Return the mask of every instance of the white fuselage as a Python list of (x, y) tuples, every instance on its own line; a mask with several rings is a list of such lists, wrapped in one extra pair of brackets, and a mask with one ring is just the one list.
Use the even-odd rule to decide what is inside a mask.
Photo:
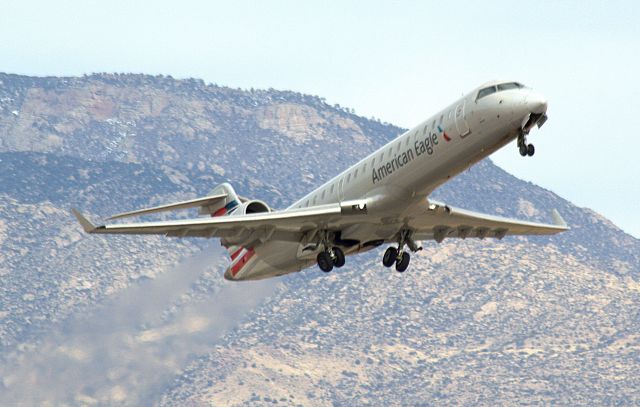
[[(375, 223), (375, 219), (383, 219), (386, 224), (394, 225), (393, 218), (400, 224), (403, 215), (426, 204), (425, 198), (436, 188), (514, 139), (531, 113), (539, 113), (546, 108), (546, 102), (541, 95), (529, 88), (521, 88), (500, 91), (478, 99), (478, 90), (492, 84), (485, 84), (396, 138), (291, 205), (288, 210), (361, 199), (374, 202), (367, 216)], [(232, 279), (237, 280), (249, 280), (265, 278), (301, 270), (315, 263), (314, 252), (301, 256), (301, 243), (289, 242), (268, 242), (255, 248), (255, 257)], [(344, 250), (348, 255), (376, 247), (365, 243), (375, 240), (375, 231), (369, 227), (361, 225), (342, 232), (341, 238), (360, 242)]]

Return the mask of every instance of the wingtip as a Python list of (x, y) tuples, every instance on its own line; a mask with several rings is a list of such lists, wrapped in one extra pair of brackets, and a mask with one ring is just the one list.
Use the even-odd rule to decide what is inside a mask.
[(566, 222), (562, 217), (559, 212), (555, 209), (553, 209), (552, 212), (552, 217), (555, 225), (563, 228), (567, 230), (569, 230), (568, 224)]
[(92, 233), (96, 228), (96, 226), (94, 225), (76, 209), (72, 207), (71, 211), (78, 221), (83, 228), (83, 230), (87, 233)]

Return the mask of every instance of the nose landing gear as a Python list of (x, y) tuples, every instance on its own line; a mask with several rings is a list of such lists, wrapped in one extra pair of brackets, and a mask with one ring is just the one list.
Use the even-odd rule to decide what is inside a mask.
[(388, 268), (395, 264), (396, 271), (403, 272), (407, 269), (410, 262), (410, 254), (403, 250), (405, 243), (409, 248), (410, 250), (414, 252), (422, 250), (422, 247), (418, 247), (414, 240), (412, 238), (412, 231), (404, 229), (399, 233), (398, 248), (392, 247), (387, 248), (383, 256), (383, 265)]
[[(538, 129), (546, 122), (548, 118), (545, 112), (539, 113), (531, 113), (527, 121), (520, 129), (517, 141), (518, 148), (521, 156), (533, 156), (535, 152), (535, 148), (532, 144), (528, 144), (526, 138), (532, 128), (537, 125)], [(544, 106), (546, 112), (546, 103), (545, 101)]]
[(517, 143), (519, 150), (521, 156), (533, 156), (535, 152), (535, 148), (533, 144), (527, 144), (526, 136), (527, 134), (523, 131), (521, 131), (518, 137), (517, 142)]

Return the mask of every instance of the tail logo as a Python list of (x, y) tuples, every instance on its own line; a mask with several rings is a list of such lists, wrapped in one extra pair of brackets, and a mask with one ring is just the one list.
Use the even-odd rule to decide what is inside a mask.
[(219, 209), (210, 216), (215, 217), (226, 215), (224, 214), (226, 214), (237, 206), (238, 206), (238, 202), (235, 200), (233, 200), (223, 207)]

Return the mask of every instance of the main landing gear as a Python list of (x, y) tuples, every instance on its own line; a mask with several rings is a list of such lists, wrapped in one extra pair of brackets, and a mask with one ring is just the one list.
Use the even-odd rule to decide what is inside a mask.
[(527, 144), (527, 142), (526, 138), (527, 134), (526, 132), (521, 130), (519, 135), (517, 139), (517, 143), (519, 151), (521, 156), (533, 156), (535, 152), (535, 148), (533, 144)]
[(345, 263), (345, 253), (338, 247), (333, 247), (331, 237), (327, 231), (320, 232), (319, 246), (321, 246), (325, 249), (317, 255), (317, 264), (322, 271), (327, 273), (333, 270), (334, 267), (341, 268)]
[(383, 265), (388, 268), (395, 264), (396, 271), (403, 272), (407, 269), (410, 262), (410, 254), (406, 251), (403, 250), (405, 243), (413, 253), (423, 249), (422, 247), (418, 247), (412, 238), (412, 232), (408, 230), (403, 230), (399, 233), (398, 244), (398, 248), (390, 247), (385, 251), (383, 258)]
[(320, 269), (324, 272), (328, 272), (332, 271), (334, 267), (341, 268), (345, 263), (345, 256), (343, 251), (338, 247), (333, 247), (333, 248), (320, 252), (317, 256), (317, 262)]

